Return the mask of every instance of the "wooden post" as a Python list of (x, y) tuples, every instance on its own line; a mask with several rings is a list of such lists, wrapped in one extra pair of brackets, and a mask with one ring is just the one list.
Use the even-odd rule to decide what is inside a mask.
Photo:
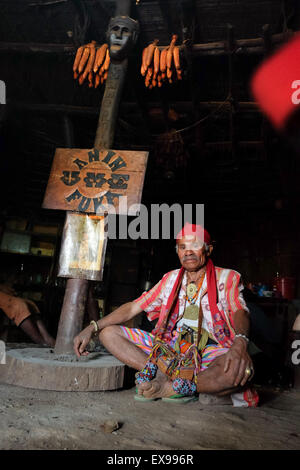
[[(73, 354), (73, 341), (75, 336), (80, 332), (82, 328), (85, 309), (88, 293), (89, 281), (82, 279), (68, 279), (66, 286), (66, 290), (60, 319), (58, 327), (58, 332), (55, 347), (55, 354)], [(113, 143), (116, 122), (120, 100), (128, 64), (127, 57), (120, 62), (115, 62), (111, 61), (101, 107), (98, 125), (94, 145), (96, 149), (107, 148), (111, 148)], [(130, 0), (118, 0), (116, 8), (116, 16), (120, 15), (125, 16), (130, 14)]]
[(111, 148), (113, 144), (114, 135), (120, 100), (125, 79), (128, 63), (127, 57), (126, 59), (119, 63), (111, 63), (109, 68), (107, 80), (101, 106), (100, 112), (94, 145), (94, 148)]
[(55, 354), (73, 354), (73, 339), (80, 331), (82, 327), (88, 291), (88, 280), (80, 279), (68, 279), (66, 285), (66, 289), (63, 304), (55, 347)]

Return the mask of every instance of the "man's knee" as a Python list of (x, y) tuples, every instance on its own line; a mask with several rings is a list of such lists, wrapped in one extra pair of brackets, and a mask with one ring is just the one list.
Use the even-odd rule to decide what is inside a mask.
[(117, 335), (121, 334), (121, 327), (118, 325), (111, 325), (102, 329), (99, 334), (99, 339), (102, 343), (103, 342), (109, 341)]

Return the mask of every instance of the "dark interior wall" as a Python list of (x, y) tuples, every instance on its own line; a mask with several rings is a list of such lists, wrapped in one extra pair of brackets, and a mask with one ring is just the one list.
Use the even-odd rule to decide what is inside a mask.
[[(231, 143), (230, 112), (226, 102), (230, 88), (228, 55), (194, 57), (194, 76), (192, 84), (186, 75), (183, 82), (162, 89), (146, 90), (139, 74), (141, 49), (158, 34), (161, 46), (169, 43), (171, 32), (181, 32), (181, 25), (175, 1), (164, 2), (144, 1), (132, 8), (141, 25), (141, 34), (136, 50), (132, 55), (120, 109), (114, 144), (115, 148), (145, 149), (150, 151), (142, 202), (148, 206), (152, 203), (180, 203), (205, 204), (205, 223), (215, 242), (214, 260), (216, 264), (237, 269), (247, 281), (269, 283), (276, 274), (296, 277), (299, 285), (299, 220), (299, 155), (272, 128), (257, 109), (236, 107), (234, 111), (234, 132), (238, 144), (234, 152)], [(1, 181), (0, 207), (3, 220), (8, 215), (19, 215), (64, 223), (64, 213), (41, 209), (42, 202), (55, 150), (67, 145), (63, 127), (64, 105), (71, 106), (67, 112), (73, 127), (75, 147), (90, 148), (93, 144), (103, 89), (94, 90), (79, 86), (72, 78), (74, 51), (64, 50), (55, 53), (18, 50), (2, 44), (15, 43), (63, 44), (75, 47), (94, 38), (100, 42), (104, 42), (106, 26), (115, 6), (112, 1), (90, 1), (86, 2), (86, 14), (90, 21), (85, 33), (80, 30), (85, 16), (76, 9), (74, 2), (34, 6), (32, 1), (1, 1), (0, 37), (1, 77), (7, 85), (7, 103), (1, 129)], [(194, 1), (196, 11), (195, 42), (227, 41), (227, 23), (233, 24), (236, 39), (262, 37), (262, 26), (269, 23), (271, 34), (281, 33), (285, 27), (299, 28), (299, 2), (286, 1), (284, 10), (281, 1), (223, 1)], [(140, 252), (135, 264), (139, 276), (137, 285), (150, 264), (153, 281), (158, 280), (164, 272), (179, 266), (172, 241), (132, 242), (124, 247), (124, 254), (116, 259), (124, 266), (132, 262), (131, 249)], [(249, 82), (256, 67), (264, 58), (264, 53), (235, 56), (232, 90), (236, 103), (253, 101), (249, 88)], [(200, 124), (180, 134), (186, 158), (186, 166), (177, 165), (172, 156), (162, 152), (157, 136), (167, 131), (187, 128), (199, 118)], [(162, 109), (166, 105), (176, 111), (179, 119), (166, 122)], [(153, 260), (145, 260), (145, 254), (153, 247)], [(198, 104), (195, 111), (192, 104), (194, 98)]]
[[(299, 226), (294, 226), (287, 212), (285, 215), (279, 214), (275, 214), (271, 217), (267, 216), (265, 220), (258, 221), (254, 219), (246, 221), (245, 225), (222, 236), (218, 242), (215, 254), (216, 262), (227, 267), (231, 266), (242, 274), (243, 278), (246, 283), (251, 282), (255, 284), (261, 283), (266, 284), (272, 287), (273, 281), (277, 274), (281, 276), (294, 277), (299, 282)], [(299, 283), (297, 286), (297, 295), (299, 295)]]

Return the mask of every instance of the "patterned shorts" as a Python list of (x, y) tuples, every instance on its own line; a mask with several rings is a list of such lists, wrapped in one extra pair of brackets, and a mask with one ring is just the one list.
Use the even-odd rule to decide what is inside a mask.
[[(122, 326), (122, 329), (127, 338), (146, 353), (150, 354), (151, 350), (153, 346), (154, 338), (153, 334), (140, 329), (134, 328), (130, 328)], [(219, 356), (224, 354), (229, 350), (226, 348), (224, 348), (220, 345), (208, 345), (202, 352), (202, 356), (201, 371), (205, 370), (209, 366), (211, 362)]]
[[(140, 329), (121, 326), (122, 330), (127, 338), (146, 353), (150, 354), (153, 345), (154, 335), (150, 333)], [(242, 392), (231, 394), (231, 398), (233, 406), (238, 407), (257, 407), (259, 400), (259, 396), (255, 389), (249, 387)], [(213, 360), (227, 352), (229, 348), (224, 348), (220, 345), (209, 345), (204, 348), (202, 352), (202, 362), (200, 371), (204, 371), (210, 365)]]

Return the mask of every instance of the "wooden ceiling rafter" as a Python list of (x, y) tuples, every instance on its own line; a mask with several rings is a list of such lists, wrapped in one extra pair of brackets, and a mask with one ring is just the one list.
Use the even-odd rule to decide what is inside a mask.
[[(151, 125), (149, 111), (151, 109), (161, 109), (161, 101), (155, 101), (144, 103), (138, 92), (138, 87), (133, 87), (135, 95), (135, 102), (123, 102), (120, 106), (120, 119), (122, 118), (121, 128), (125, 129), (126, 125), (130, 131), (136, 135), (143, 135), (150, 146), (151, 132), (149, 132)], [(56, 104), (43, 104), (21, 103), (9, 103), (9, 107), (11, 111), (35, 113), (36, 115), (41, 114), (60, 116), (64, 123), (66, 115), (70, 117), (81, 116), (88, 116), (92, 119), (96, 118), (99, 113), (99, 107), (80, 106)], [(201, 101), (197, 103), (198, 110), (203, 112), (206, 108), (212, 119), (217, 119), (222, 115), (226, 116), (232, 108), (232, 104), (229, 100), (224, 102), (215, 101), (205, 102)], [(194, 109), (192, 101), (177, 101), (169, 103), (170, 109), (174, 109), (179, 115), (190, 115)], [(239, 116), (242, 112), (251, 114), (260, 112), (255, 102), (235, 102), (235, 105), (238, 110)], [(134, 124), (127, 122), (129, 115), (133, 117), (140, 115), (141, 111), (143, 116), (144, 126), (135, 126)], [(245, 140), (245, 147), (250, 141)], [(127, 116), (126, 120), (122, 116)], [(218, 145), (218, 140), (215, 144)]]
[(234, 59), (235, 45), (234, 30), (233, 25), (227, 24), (227, 40), (225, 46), (227, 50), (228, 64), (228, 94), (227, 98), (230, 104), (229, 109), (229, 129), (231, 145), (231, 151), (232, 161), (236, 163), (236, 137), (234, 121), (235, 106), (234, 101)]
[[(141, 140), (142, 128), (152, 131), (155, 126), (151, 120), (155, 115), (148, 114), (151, 107), (161, 109), (167, 100), (168, 108), (173, 108), (180, 116), (183, 125), (192, 121), (196, 123), (201, 120), (194, 117), (204, 117), (209, 124), (207, 128), (208, 132), (205, 139), (200, 135), (198, 140), (194, 137), (193, 130), (186, 133), (188, 145), (197, 162), (207, 155), (208, 166), (211, 170), (211, 175), (206, 174), (202, 184), (208, 189), (208, 197), (210, 201), (214, 198), (210, 191), (210, 182), (219, 177), (220, 185), (220, 195), (224, 194), (226, 188), (223, 180), (231, 178), (234, 186), (232, 198), (234, 201), (235, 191), (239, 192), (237, 181), (242, 171), (251, 166), (246, 164), (246, 160), (255, 161), (255, 168), (259, 167), (261, 155), (266, 143), (270, 139), (271, 150), (276, 147), (273, 134), (262, 126), (261, 135), (259, 126), (261, 118), (256, 117), (261, 113), (254, 101), (235, 101), (236, 96), (247, 98), (248, 94), (241, 92), (239, 72), (233, 68), (231, 84), (229, 88), (232, 92), (227, 100), (221, 101), (221, 97), (226, 96), (226, 84), (228, 77), (228, 72), (223, 70), (213, 84), (207, 79), (210, 86), (214, 89), (215, 84), (220, 87), (217, 94), (207, 93), (205, 87), (201, 91), (201, 98), (196, 93), (196, 99), (192, 99), (188, 89), (195, 91), (193, 86), (189, 86), (186, 80), (187, 93), (181, 94), (181, 87), (166, 87), (162, 90), (156, 89), (150, 93), (144, 89), (141, 83), (133, 90), (141, 93), (137, 97), (128, 87), (120, 108), (118, 143), (123, 139), (131, 144), (130, 135), (141, 129), (139, 138), (132, 137), (132, 147), (137, 149)], [(159, 13), (157, 5), (164, 4), (166, 12), (170, 15), (168, 34), (175, 32), (183, 35), (179, 42), (189, 39), (190, 34), (186, 29), (187, 21), (182, 21), (180, 30), (180, 15), (175, 14), (175, 7), (185, 15), (187, 5), (195, 4), (195, 16), (200, 24), (199, 30), (195, 41), (191, 40), (190, 57), (192, 63), (200, 68), (202, 63), (212, 65), (210, 75), (215, 72), (215, 64), (226, 64), (226, 56), (237, 59), (243, 65), (245, 61), (245, 56), (251, 56), (247, 70), (246, 79), (248, 80), (252, 65), (261, 60), (269, 54), (270, 48), (275, 48), (290, 38), (293, 32), (287, 30), (288, 22), (282, 33), (272, 35), (271, 31), (281, 31), (281, 25), (274, 25), (273, 17), (279, 15), (263, 14), (264, 20), (257, 22), (261, 26), (241, 28), (235, 21), (237, 14), (232, 15), (232, 21), (238, 32), (235, 37), (243, 37), (248, 39), (234, 39), (229, 46), (229, 37), (224, 37), (224, 24), (228, 19), (216, 18), (216, 24), (212, 23), (211, 28), (222, 28), (222, 34), (216, 29), (210, 34), (204, 23), (206, 17), (202, 20), (199, 7), (202, 2), (190, 0), (165, 1), (144, 2), (149, 5), (145, 19), (146, 11), (139, 10), (139, 6), (135, 7), (135, 13), (133, 17), (138, 19), (141, 14), (141, 31), (139, 41), (132, 56), (132, 62), (130, 80), (135, 73), (135, 69), (140, 61), (142, 48), (146, 46), (155, 35), (156, 31), (160, 38), (159, 49), (166, 47), (162, 44), (167, 43), (167, 33), (162, 29), (167, 27), (167, 23), (163, 21), (163, 15)], [(78, 97), (74, 102), (71, 97), (57, 96), (51, 91), (48, 95), (39, 93), (39, 87), (36, 93), (26, 94), (36, 101), (44, 100), (53, 104), (29, 104), (8, 102), (7, 107), (13, 111), (20, 110), (22, 115), (26, 117), (27, 109), (34, 116), (38, 113), (51, 117), (51, 115), (58, 114), (58, 120), (60, 127), (52, 125), (54, 120), (49, 119), (49, 134), (55, 135), (61, 140), (63, 145), (67, 145), (68, 138), (63, 139), (63, 126), (68, 127), (68, 120), (73, 121), (74, 129), (79, 135), (78, 140), (83, 139), (82, 133), (85, 140), (90, 143), (91, 139), (86, 128), (93, 127), (93, 123), (99, 112), (99, 106), (95, 106), (95, 100), (90, 100), (84, 89), (79, 90)], [(12, 41), (22, 40), (26, 38), (30, 41), (35, 41), (35, 37), (39, 37), (42, 43), (29, 42), (25, 43), (16, 42), (0, 42), (0, 52), (6, 62), (6, 53), (11, 53), (12, 61), (19, 57), (33, 63), (34, 67), (39, 68), (39, 60), (48, 61), (55, 64), (63, 59), (65, 63), (71, 62), (78, 45), (75, 39), (75, 31), (73, 30), (74, 36), (66, 38), (60, 23), (58, 31), (53, 28), (53, 35), (22, 35), (22, 31), (15, 35), (6, 36)], [(35, 146), (30, 156), (28, 151), (28, 161), (32, 162), (39, 161), (41, 144), (34, 134), (32, 141)], [(241, 161), (241, 170), (235, 173), (231, 160), (230, 152), (235, 142), (235, 150)], [(95, 16), (95, 24), (100, 25), (99, 30), (103, 36), (109, 16), (101, 18)], [(214, 128), (227, 126), (229, 115), (231, 120), (231, 133), (227, 136), (225, 132), (214, 133)], [(96, 0), (88, 3), (96, 9), (97, 5), (109, 7), (112, 1)], [(49, 149), (49, 155), (47, 149), (43, 150), (43, 159), (51, 159), (51, 146), (55, 144), (46, 142)], [(59, 70), (65, 73), (62, 88), (69, 83), (66, 79), (66, 64), (65, 68), (57, 66)], [(146, 135), (144, 142), (147, 147), (152, 145), (151, 133), (149, 132), (149, 140)], [(270, 21), (270, 27), (264, 26), (260, 37), (259, 30), (262, 26), (262, 21)], [(56, 104), (54, 102), (81, 103), (79, 106)], [(235, 122), (235, 112), (243, 118), (241, 124)], [(86, 41), (90, 40), (94, 30), (90, 28), (86, 37)], [(247, 125), (254, 123), (254, 132), (247, 132)], [(73, 17), (70, 21), (66, 21), (68, 29), (72, 29)], [(236, 95), (232, 81), (235, 76), (237, 82)], [(274, 165), (269, 158), (268, 167), (274, 170)], [(205, 126), (200, 125), (196, 127), (200, 134)], [(99, 90), (94, 95), (102, 99)], [(136, 118), (142, 114), (145, 122)], [(85, 119), (87, 124), (83, 128), (82, 124)], [(159, 129), (159, 133), (164, 129), (164, 124)], [(245, 85), (245, 78), (242, 78), (242, 84)], [(198, 145), (201, 139), (203, 148)], [(24, 99), (24, 96), (20, 94), (19, 99)], [(31, 60), (36, 55), (38, 60)], [(38, 177), (34, 174), (35, 183)], [(138, 82), (138, 74), (134, 78)], [(151, 6), (155, 7), (152, 14)], [(135, 87), (132, 82), (128, 85)], [(5, 34), (1, 37), (5, 41)], [(261, 16), (258, 11), (257, 18)], [(237, 133), (240, 140), (236, 139)], [(169, 12), (165, 6), (169, 6)], [(45, 172), (49, 171), (45, 166)], [(213, 101), (216, 96), (217, 100)], [(49, 39), (49, 43), (45, 42)]]
[[(0, 41), (0, 53), (11, 52), (34, 53), (62, 53), (75, 54), (77, 48), (72, 44), (45, 43), (19, 42), (8, 42)], [(262, 37), (246, 39), (235, 39), (236, 48), (235, 52), (237, 55), (250, 54), (255, 54), (262, 55), (265, 51), (265, 45), (264, 40)], [(213, 42), (193, 44), (192, 49), (192, 53), (193, 57), (196, 57), (208, 55), (226, 55), (227, 53), (224, 41), (217, 41)], [(270, 39), (273, 45), (279, 45), (289, 39), (294, 35), (294, 31), (288, 29), (288, 31), (281, 33), (270, 35)], [(158, 44), (158, 48), (162, 49), (166, 47), (166, 45)]]
[(199, 112), (199, 108), (197, 104), (199, 93), (199, 89), (198, 82), (196, 78), (195, 70), (192, 58), (193, 45), (194, 39), (194, 35), (196, 27), (196, 18), (193, 14), (193, 10), (195, 10), (195, 4), (194, 0), (179, 0), (181, 21), (182, 37), (183, 41), (182, 50), (184, 56), (187, 64), (187, 73), (190, 86), (191, 100), (193, 107), (194, 120), (198, 121), (200, 116)]
[[(11, 102), (7, 104), (12, 108), (28, 110), (29, 111), (54, 113), (58, 112), (63, 113), (65, 112), (75, 114), (88, 114), (93, 115), (99, 113), (99, 106), (86, 106), (62, 104), (35, 103), (17, 102)], [(236, 101), (239, 111), (252, 112), (260, 113), (257, 103), (253, 101)], [(218, 108), (221, 104), (226, 110), (231, 106), (229, 101), (212, 101), (198, 101), (198, 106), (202, 108)], [(184, 111), (190, 112), (192, 105), (190, 101), (176, 101), (176, 105), (180, 109)], [(136, 108), (137, 104), (133, 102), (125, 101), (120, 104), (121, 110), (133, 110)], [(149, 107), (154, 108), (159, 107), (159, 102), (155, 101), (149, 101)], [(175, 105), (172, 101), (170, 105), (175, 106)]]

